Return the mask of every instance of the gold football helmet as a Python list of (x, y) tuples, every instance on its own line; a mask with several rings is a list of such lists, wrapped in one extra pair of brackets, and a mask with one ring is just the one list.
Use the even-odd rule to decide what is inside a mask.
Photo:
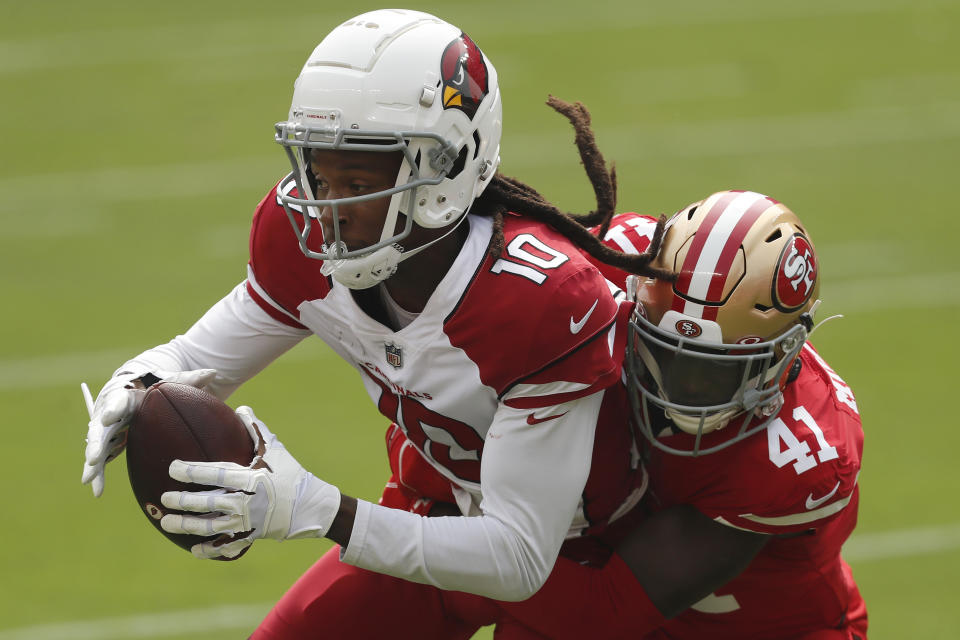
[[(632, 318), (626, 361), (631, 400), (638, 427), (655, 446), (676, 454), (694, 456), (718, 451), (765, 428), (783, 403), (781, 391), (812, 326), (812, 309), (819, 297), (819, 267), (812, 242), (797, 216), (782, 204), (766, 196), (749, 191), (723, 191), (685, 208), (668, 220), (662, 247), (652, 266), (678, 274), (675, 282), (630, 277), (627, 291), (638, 302)], [(669, 446), (658, 440), (654, 423), (664, 428), (663, 415), (679, 430), (695, 436), (688, 449)], [(735, 417), (741, 422), (735, 435), (710, 446), (700, 446), (703, 435), (726, 427)]]

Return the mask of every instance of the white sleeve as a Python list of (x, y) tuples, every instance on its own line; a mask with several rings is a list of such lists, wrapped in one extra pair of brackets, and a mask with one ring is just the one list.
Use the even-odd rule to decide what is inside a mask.
[(113, 375), (123, 372), (142, 373), (154, 371), (183, 371), (204, 368), (216, 369), (219, 373), (211, 386), (211, 391), (221, 399), (225, 399), (243, 383), (310, 334), (308, 330), (291, 327), (272, 318), (253, 300), (242, 282), (212, 307), (184, 334), (176, 337), (168, 343), (149, 349), (122, 365)]
[[(360, 501), (349, 545), (341, 552), (343, 561), (362, 568), (449, 590), (463, 591), (500, 600), (517, 601), (530, 597), (542, 586), (551, 571), (579, 503), (590, 469), (595, 428), (603, 391), (590, 396), (556, 406), (535, 410), (518, 410), (501, 405), (488, 432), (481, 464), (482, 515), (474, 517), (425, 517)], [(539, 423), (532, 425), (526, 419), (534, 412)]]

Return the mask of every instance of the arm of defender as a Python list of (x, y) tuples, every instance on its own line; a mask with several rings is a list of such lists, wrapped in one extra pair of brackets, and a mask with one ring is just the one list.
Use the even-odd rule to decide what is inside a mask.
[(588, 567), (562, 557), (558, 559), (549, 580), (533, 597), (523, 602), (501, 604), (505, 612), (526, 626), (548, 637), (559, 638), (590, 637), (596, 633), (595, 621), (604, 620), (604, 630), (618, 637), (639, 637), (661, 626), (667, 618), (677, 615), (725, 584), (743, 570), (768, 540), (769, 536), (732, 528), (713, 521), (689, 505), (679, 505), (656, 513), (631, 532), (602, 569)]
[(656, 608), (667, 618), (677, 615), (705, 597), (741, 573), (772, 536), (739, 529), (716, 522), (689, 505), (678, 505), (657, 513), (637, 527), (617, 548), (617, 552), (632, 572)]

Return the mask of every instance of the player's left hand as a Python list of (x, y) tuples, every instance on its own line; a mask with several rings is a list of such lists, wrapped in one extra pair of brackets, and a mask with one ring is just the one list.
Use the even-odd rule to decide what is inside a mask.
[(104, 466), (115, 458), (125, 449), (129, 424), (144, 396), (144, 390), (156, 381), (174, 382), (188, 385), (201, 389), (207, 389), (217, 376), (217, 371), (212, 368), (186, 371), (163, 371), (157, 370), (147, 373), (122, 372), (111, 378), (104, 386), (94, 402), (85, 382), (81, 386), (89, 417), (83, 470), (81, 480), (82, 484), (91, 484), (94, 496), (100, 498), (104, 489)]
[(256, 444), (256, 455), (248, 467), (226, 462), (186, 462), (176, 459), (170, 464), (169, 476), (177, 481), (221, 487), (211, 491), (185, 492), (164, 492), (161, 497), (162, 504), (168, 508), (197, 513), (196, 516), (173, 514), (164, 515), (160, 527), (171, 533), (207, 536), (251, 532), (245, 537), (218, 545), (211, 541), (192, 546), (192, 553), (199, 558), (234, 557), (259, 538), (286, 539), (325, 536), (339, 509), (341, 496), (339, 490), (305, 470), (247, 406), (235, 410)]

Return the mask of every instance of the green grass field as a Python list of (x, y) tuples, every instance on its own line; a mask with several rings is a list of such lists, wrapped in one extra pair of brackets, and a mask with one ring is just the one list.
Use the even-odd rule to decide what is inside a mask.
[[(818, 246), (825, 280), (821, 313), (847, 316), (820, 329), (813, 341), (858, 395), (866, 432), (860, 524), (847, 550), (870, 611), (873, 640), (957, 638), (960, 621), (953, 578), (960, 570), (960, 483), (953, 454), (960, 449), (955, 378), (960, 301), (956, 188), (960, 146), (960, 5), (952, 0), (867, 0), (631, 2), (531, 3), (418, 3), (465, 29), (497, 64), (505, 99), (503, 170), (533, 184), (566, 211), (587, 211), (594, 205), (565, 121), (543, 104), (549, 93), (590, 107), (601, 150), (619, 169), (621, 210), (668, 213), (722, 188), (751, 188), (781, 199), (805, 220)], [(3, 449), (0, 536), (0, 638), (241, 638), (326, 544), (261, 542), (239, 563), (200, 562), (163, 540), (145, 521), (131, 497), (123, 460), (111, 464), (100, 501), (79, 484), (86, 418), (78, 384), (85, 379), (96, 390), (121, 361), (180, 332), (245, 275), (247, 229), (254, 206), (285, 170), (285, 157), (272, 141), (272, 123), (286, 117), (293, 80), (312, 47), (332, 26), (367, 7), (234, 2), (0, 2), (0, 276), (5, 310), (0, 317), (0, 393)], [(374, 500), (388, 474), (382, 438), (384, 424), (362, 392), (357, 375), (319, 343), (304, 343), (234, 395), (230, 404), (251, 404), (307, 467), (353, 494)]]

